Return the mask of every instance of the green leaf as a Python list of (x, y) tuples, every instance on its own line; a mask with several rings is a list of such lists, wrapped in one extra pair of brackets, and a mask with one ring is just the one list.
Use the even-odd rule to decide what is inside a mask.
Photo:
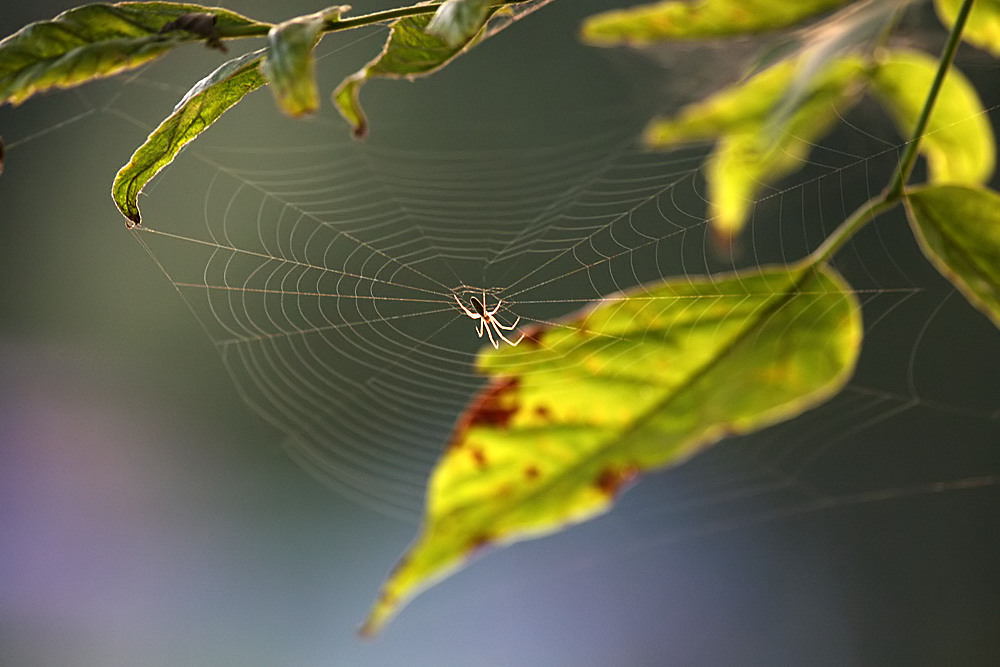
[(490, 14), (489, 10), (492, 0), (445, 0), (434, 14), (426, 29), (428, 33), (442, 39), (450, 46), (454, 47), (462, 44), (476, 35), (482, 28)]
[(265, 58), (260, 69), (270, 85), (279, 107), (291, 116), (296, 117), (315, 112), (320, 104), (315, 76), (313, 50), (318, 42), (324, 23), (329, 19), (338, 19), (342, 12), (349, 10), (349, 6), (336, 6), (311, 15), (299, 17), (274, 26), (268, 33), (268, 44)]
[[(976, 0), (973, 5), (962, 34), (962, 39), (978, 47), (988, 51), (996, 57), (1000, 57), (1000, 0)], [(935, 7), (942, 22), (948, 26), (952, 26), (956, 19), (963, 0), (935, 0)]]
[[(687, 106), (676, 117), (654, 119), (645, 131), (644, 143), (652, 149), (668, 149), (687, 142), (718, 138), (718, 142), (705, 167), (709, 193), (709, 217), (715, 237), (724, 242), (740, 232), (761, 189), (777, 181), (803, 164), (813, 146), (847, 108), (855, 102), (862, 88), (866, 65), (860, 58), (846, 57), (835, 60), (820, 68), (806, 81), (798, 81), (799, 60), (784, 61), (730, 88), (723, 90), (703, 101)], [(794, 85), (800, 87), (791, 99), (787, 95)]]
[(984, 187), (950, 186), (931, 186), (912, 189), (907, 192), (905, 201), (909, 220), (924, 253), (941, 273), (959, 288), (970, 302), (989, 317), (1000, 328), (1000, 195)]
[(715, 38), (764, 32), (794, 25), (816, 14), (833, 9), (852, 0), (713, 0), (669, 0), (640, 6), (606, 12), (589, 17), (582, 26), (582, 39), (589, 44), (603, 46), (626, 44), (639, 45), (668, 40)]
[[(918, 145), (928, 161), (929, 181), (935, 184), (978, 184), (987, 181), (994, 170), (995, 142), (989, 119), (974, 88), (962, 74), (952, 66), (938, 96), (925, 134)], [(898, 50), (892, 52), (879, 64), (872, 77), (873, 91), (889, 112), (904, 136), (911, 136), (938, 68), (938, 60), (918, 51)]]
[[(352, 125), (352, 133), (359, 138), (367, 136), (368, 124), (366, 116), (360, 104), (359, 95), (361, 86), (373, 77), (414, 79), (437, 71), (480, 40), (484, 28), (454, 44), (442, 38), (428, 33), (427, 28), (431, 20), (430, 15), (420, 15), (397, 20), (391, 24), (391, 31), (381, 53), (358, 72), (344, 79), (333, 93), (333, 101), (343, 117)], [(490, 12), (498, 10), (495, 6)]]
[[(50, 21), (33, 23), (0, 42), (0, 102), (19, 104), (34, 94), (53, 88), (69, 88), (94, 79), (109, 76), (137, 67), (155, 59), (182, 42), (203, 39), (214, 45), (219, 38), (261, 34), (268, 26), (227, 10), (192, 4), (160, 2), (125, 2), (114, 4), (91, 4), (68, 10)], [(212, 14), (214, 34), (207, 36), (198, 29), (186, 29), (184, 17), (201, 13)], [(190, 24), (192, 28), (205, 23), (196, 21)]]
[(188, 91), (169, 116), (150, 134), (142, 146), (137, 149), (128, 163), (117, 173), (112, 190), (113, 197), (119, 209), (128, 220), (128, 226), (132, 227), (141, 223), (137, 198), (142, 189), (159, 171), (172, 162), (180, 150), (203, 132), (225, 112), (247, 94), (267, 83), (258, 69), (266, 51), (262, 49), (226, 62)]
[(795, 415), (831, 396), (848, 380), (857, 358), (862, 333), (859, 304), (840, 277), (830, 269), (776, 267), (740, 274), (684, 279), (635, 289), (548, 329), (529, 330), (520, 346), (489, 349), (480, 357), (480, 367), (492, 379), (458, 421), (450, 443), (431, 477), (424, 523), (419, 536), (388, 579), (362, 632), (373, 635), (410, 597), (463, 565), (483, 549), (550, 533), (608, 510), (619, 492), (644, 471), (678, 465), (726, 435), (749, 432)]

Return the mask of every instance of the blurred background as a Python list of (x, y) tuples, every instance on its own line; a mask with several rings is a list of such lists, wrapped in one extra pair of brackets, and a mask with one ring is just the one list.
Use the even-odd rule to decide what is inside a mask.
[[(417, 528), (348, 501), (294, 464), (282, 449), (283, 436), (244, 405), (208, 337), (170, 284), (127, 230), (108, 193), (116, 171), (189, 86), (225, 58), (192, 44), (140, 73), (0, 109), (0, 130), (8, 149), (0, 192), (0, 665), (311, 665), (996, 664), (1000, 659), (1000, 536), (994, 527), (1000, 494), (1000, 361), (998, 332), (925, 264), (898, 215), (864, 234), (838, 257), (838, 266), (859, 289), (917, 288), (913, 298), (866, 306), (866, 341), (860, 368), (844, 397), (799, 419), (755, 436), (724, 442), (683, 468), (649, 477), (623, 496), (614, 512), (568, 531), (491, 554), (419, 597), (374, 641), (355, 634), (385, 576)], [(724, 50), (701, 54), (698, 68), (660, 71), (670, 54), (649, 57), (582, 46), (575, 37), (582, 18), (617, 3), (566, 0), (549, 5), (426, 81), (370, 84), (363, 92), (376, 146), (409, 151), (477, 149), (488, 162), (491, 147), (526, 149), (541, 141), (574, 141), (599, 127), (638, 128), (652, 113), (700, 96), (734, 67)], [(293, 122), (277, 113), (268, 93), (258, 92), (202, 139), (220, 147), (284, 141), (306, 147), (314, 137), (348, 132), (326, 100), (320, 119)], [(791, 442), (774, 472), (791, 476), (799, 462), (819, 456), (817, 495), (771, 495), (759, 480), (740, 488), (754, 493), (727, 500), (712, 483), (752, 453)], [(325, 91), (377, 52), (384, 33), (374, 30), (323, 42), (321, 68)], [(959, 58), (996, 122), (1000, 93), (995, 62), (966, 47)], [(8, 35), (29, 21), (50, 18), (74, 3), (41, 1), (11, 5), (0, 16), (0, 33)], [(321, 8), (306, 2), (245, 1), (225, 5), (260, 20), (276, 21)], [(875, 136), (857, 155), (877, 155), (892, 129), (863, 106), (844, 137)], [(842, 180), (832, 202), (883, 186), (884, 157), (865, 161), (857, 182)], [(160, 175), (167, 192), (201, 202), (203, 183), (175, 168)], [(918, 10), (912, 38), (936, 52), (944, 35)], [(815, 212), (830, 228), (846, 214), (836, 205)], [(151, 191), (149, 202), (166, 216), (172, 199)], [(780, 200), (827, 201), (804, 189)], [(390, 3), (360, 3), (358, 14)]]

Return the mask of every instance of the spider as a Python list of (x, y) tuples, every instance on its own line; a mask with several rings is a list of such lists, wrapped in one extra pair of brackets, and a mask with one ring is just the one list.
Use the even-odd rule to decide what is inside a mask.
[(480, 339), (485, 331), (495, 349), (499, 349), (499, 343), (495, 335), (513, 347), (518, 345), (524, 337), (524, 335), (519, 336), (516, 341), (512, 341), (505, 336), (503, 332), (514, 330), (520, 319), (520, 315), (512, 324), (506, 325), (502, 324), (495, 316), (502, 304), (502, 300), (498, 300), (496, 304), (492, 310), (487, 310), (485, 305), (486, 297), (484, 290), (482, 300), (473, 295), (470, 299), (472, 310), (465, 306), (455, 294), (454, 298), (464, 313), (473, 320), (480, 320), (477, 333)]

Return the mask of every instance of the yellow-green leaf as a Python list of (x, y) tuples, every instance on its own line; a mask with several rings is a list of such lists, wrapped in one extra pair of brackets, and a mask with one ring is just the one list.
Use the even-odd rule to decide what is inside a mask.
[(388, 579), (362, 632), (373, 634), (412, 596), (459, 567), (484, 549), (550, 533), (608, 510), (619, 492), (644, 471), (679, 464), (726, 435), (749, 432), (800, 413), (835, 393), (852, 374), (862, 336), (859, 305), (841, 278), (828, 268), (778, 267), (740, 274), (685, 279), (634, 289), (551, 328), (529, 331), (519, 346), (485, 350), (479, 366), (492, 379), (459, 420), (449, 445), (430, 479), (424, 523), (418, 538)]
[[(654, 119), (645, 131), (644, 143), (653, 149), (668, 149), (686, 142), (718, 138), (718, 142), (706, 165), (710, 204), (709, 217), (716, 237), (723, 240), (731, 238), (740, 232), (761, 189), (777, 181), (803, 164), (813, 145), (858, 97), (865, 72), (865, 62), (854, 56), (831, 61), (806, 82), (797, 82), (798, 61), (784, 61), (739, 84), (683, 109), (675, 117)], [(786, 110), (783, 106), (794, 83), (804, 86), (794, 97), (794, 107)]]
[[(204, 39), (215, 45), (220, 38), (262, 33), (269, 26), (227, 10), (193, 4), (164, 2), (124, 2), (115, 4), (100, 3), (85, 5), (66, 11), (52, 20), (32, 23), (0, 42), (0, 102), (20, 103), (36, 93), (53, 88), (66, 88), (140, 66), (162, 55), (175, 46), (186, 41)], [(185, 28), (185, 17), (199, 14), (211, 14), (212, 34), (206, 35), (203, 30)]]
[(852, 0), (694, 0), (668, 0), (666, 1), (606, 12), (589, 17), (582, 26), (582, 39), (590, 44), (605, 46), (624, 44), (640, 45), (665, 40), (688, 39), (700, 39), (757, 33), (792, 26), (813, 15), (833, 9)]
[[(354, 137), (363, 137), (367, 135), (368, 123), (359, 100), (360, 87), (372, 77), (412, 79), (429, 74), (443, 67), (456, 57), (476, 43), (482, 33), (482, 27), (475, 33), (453, 44), (447, 40), (427, 32), (428, 25), (431, 20), (431, 15), (420, 15), (397, 20), (391, 26), (390, 33), (381, 53), (356, 73), (345, 78), (333, 93), (333, 101), (343, 117), (351, 124)], [(496, 6), (489, 11), (497, 11)]]
[(341, 82), (333, 94), (333, 102), (343, 118), (351, 124), (352, 134), (355, 138), (361, 139), (367, 136), (368, 130), (368, 122), (366, 114), (360, 104), (359, 90), (366, 80), (366, 77), (362, 71), (348, 77)]
[[(935, 184), (978, 184), (987, 181), (994, 170), (995, 142), (989, 119), (974, 88), (960, 72), (952, 66), (938, 96), (925, 134), (918, 144), (928, 163), (929, 181)], [(903, 136), (911, 136), (938, 67), (938, 60), (918, 51), (897, 50), (891, 52), (878, 66), (872, 76), (873, 90), (895, 121)]]
[(141, 224), (137, 198), (143, 187), (162, 169), (170, 163), (184, 146), (203, 132), (227, 110), (237, 103), (246, 95), (267, 83), (258, 68), (264, 56), (264, 49), (228, 61), (194, 86), (177, 105), (172, 114), (161, 123), (135, 152), (128, 163), (117, 173), (111, 193), (119, 209), (127, 219), (129, 227)]
[(270, 85), (279, 107), (288, 114), (294, 117), (316, 112), (319, 105), (318, 89), (315, 77), (313, 50), (318, 42), (325, 20), (339, 18), (341, 13), (348, 10), (349, 6), (337, 6), (311, 15), (299, 17), (274, 26), (268, 33), (268, 43), (264, 60), (260, 69)]
[[(976, 46), (992, 53), (995, 57), (1000, 57), (1000, 0), (975, 0), (965, 26), (962, 33), (962, 39)], [(958, 15), (962, 0), (935, 0), (935, 7), (942, 22), (949, 26), (953, 25)]]
[(951, 186), (929, 186), (912, 189), (905, 194), (908, 218), (925, 254), (942, 274), (958, 287), (968, 300), (1000, 327), (1000, 194), (983, 187)]
[(482, 28), (490, 14), (489, 10), (492, 0), (445, 0), (437, 10), (426, 28), (428, 33), (442, 39), (451, 46), (458, 46), (475, 36)]

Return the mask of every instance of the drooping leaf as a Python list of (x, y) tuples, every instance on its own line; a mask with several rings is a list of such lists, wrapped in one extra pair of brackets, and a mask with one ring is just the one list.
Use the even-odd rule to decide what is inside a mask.
[(1000, 327), (1000, 194), (983, 187), (951, 186), (927, 186), (913, 189), (907, 192), (905, 201), (909, 220), (924, 253), (941, 273), (959, 288), (968, 300)]
[[(918, 146), (928, 161), (929, 181), (935, 184), (977, 184), (985, 182), (993, 172), (995, 156), (995, 141), (988, 117), (974, 88), (962, 74), (953, 67), (949, 71), (938, 96), (926, 131)], [(895, 121), (904, 136), (911, 136), (938, 67), (937, 59), (917, 51), (894, 50), (879, 64), (872, 77), (873, 90)]]
[(458, 46), (475, 36), (482, 28), (489, 16), (489, 10), (492, 0), (445, 0), (437, 10), (428, 24), (426, 29), (429, 34), (441, 38), (450, 46)]
[[(797, 80), (799, 61), (784, 61), (733, 87), (723, 90), (705, 100), (685, 107), (675, 117), (654, 119), (644, 133), (644, 143), (652, 149), (669, 149), (685, 142), (719, 139), (706, 165), (710, 207), (709, 214), (715, 238), (725, 241), (740, 233), (760, 190), (802, 166), (813, 145), (857, 98), (861, 90), (865, 72), (865, 61), (856, 57), (845, 57), (830, 62), (805, 81)], [(802, 88), (793, 98), (787, 96), (793, 83)]]
[(113, 197), (119, 209), (128, 220), (129, 227), (141, 224), (137, 198), (143, 187), (162, 169), (170, 163), (184, 146), (203, 132), (225, 112), (247, 94), (267, 83), (258, 68), (266, 52), (262, 49), (228, 61), (194, 86), (182, 99), (171, 114), (151, 133), (143, 144), (135, 151), (130, 160), (117, 174), (112, 189)]
[(430, 479), (424, 523), (419, 536), (386, 582), (362, 632), (375, 634), (409, 598), (461, 566), (483, 549), (550, 533), (608, 510), (619, 492), (645, 471), (679, 464), (728, 434), (749, 432), (800, 413), (836, 392), (851, 374), (860, 346), (861, 324), (859, 304), (840, 277), (828, 268), (779, 267), (744, 273), (674, 281), (633, 290), (551, 328), (529, 331), (519, 346), (488, 349), (480, 357), (480, 369), (492, 379), (458, 421), (450, 443)]
[[(962, 39), (978, 47), (990, 52), (996, 57), (1000, 57), (1000, 0), (975, 0), (965, 26), (962, 33)], [(935, 0), (935, 7), (942, 22), (949, 26), (953, 25), (958, 15), (962, 0)]]
[[(53, 88), (69, 88), (93, 79), (110, 76), (142, 65), (162, 55), (181, 42), (203, 39), (213, 43), (222, 38), (264, 33), (269, 26), (224, 9), (184, 3), (156, 2), (123, 2), (115, 4), (102, 3), (85, 5), (66, 11), (50, 21), (32, 23), (0, 42), (0, 102), (19, 104), (36, 93)], [(184, 28), (183, 16), (209, 13), (213, 18), (214, 35), (207, 37), (197, 30)]]
[(336, 6), (311, 15), (299, 17), (274, 26), (269, 32), (266, 56), (260, 69), (270, 85), (280, 108), (293, 117), (316, 112), (319, 105), (318, 89), (315, 77), (313, 51), (317, 43), (325, 21), (341, 17), (341, 13), (348, 10), (349, 6)]
[(792, 26), (812, 16), (835, 8), (852, 0), (695, 0), (667, 0), (660, 2), (606, 12), (589, 17), (582, 26), (582, 39), (589, 44), (603, 46), (626, 44), (640, 45), (666, 40), (701, 39), (758, 33)]
[[(483, 29), (453, 44), (442, 38), (426, 32), (431, 19), (430, 15), (419, 15), (397, 20), (391, 24), (391, 31), (381, 53), (356, 73), (344, 79), (333, 93), (333, 101), (343, 117), (352, 125), (352, 132), (355, 137), (367, 136), (368, 124), (366, 116), (360, 104), (359, 95), (361, 86), (373, 77), (412, 79), (429, 74), (443, 67), (478, 41)], [(489, 11), (497, 11), (496, 6)]]

